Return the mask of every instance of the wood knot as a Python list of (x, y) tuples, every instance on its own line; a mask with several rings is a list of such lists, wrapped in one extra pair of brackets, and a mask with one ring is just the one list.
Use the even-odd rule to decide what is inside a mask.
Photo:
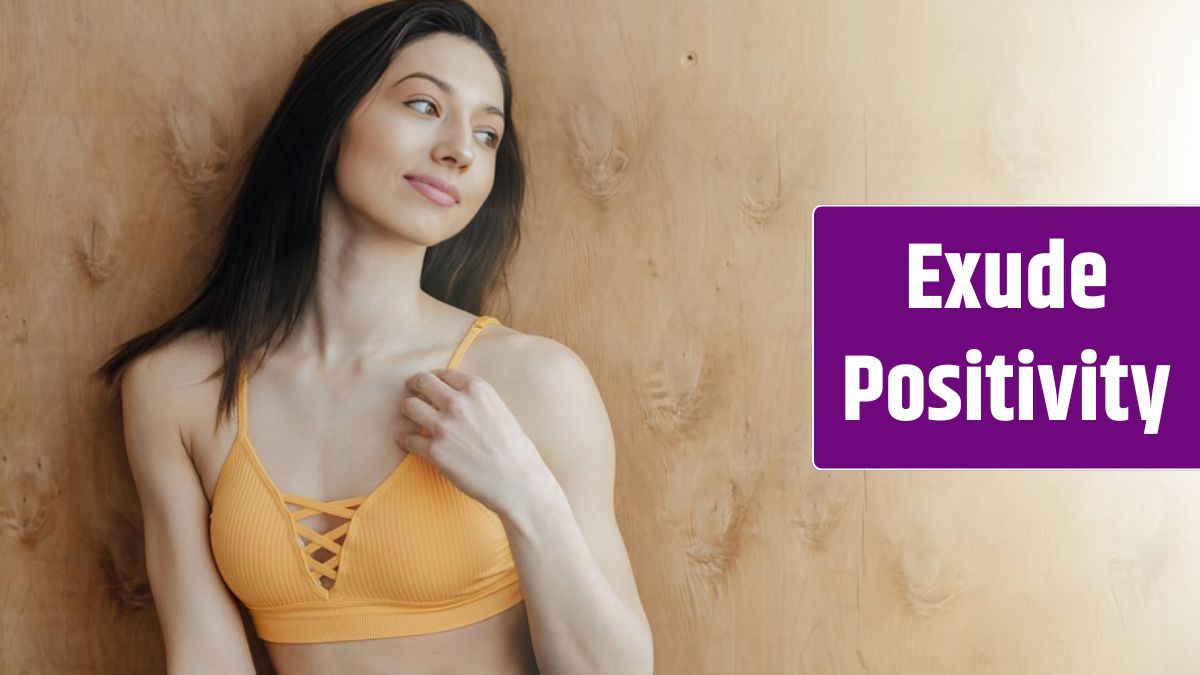
[(820, 549), (826, 546), (831, 536), (841, 521), (847, 501), (847, 495), (838, 477), (827, 473), (820, 473), (802, 482), (799, 490), (801, 499), (790, 520), (791, 524), (797, 531), (804, 542), (813, 548)]
[(145, 565), (143, 536), (140, 529), (131, 518), (121, 511), (113, 510), (107, 525), (103, 530), (103, 535), (97, 542), (99, 565), (107, 581), (108, 590), (121, 607), (133, 611), (141, 611), (153, 607), (153, 600)]
[(1041, 137), (1041, 124), (1042, 108), (1027, 97), (1009, 87), (1005, 86), (989, 92), (984, 128), (986, 155), (993, 167), (1003, 174), (1010, 184), (1019, 191), (1025, 191), (1033, 187), (1043, 173), (1044, 159)]
[(53, 529), (56, 514), (55, 503), (61, 492), (61, 487), (55, 478), (50, 458), (41, 456), (23, 457), (2, 453), (0, 457), (0, 529), (8, 539), (23, 545), (31, 545), (45, 538)]
[(713, 388), (718, 377), (705, 353), (703, 343), (697, 338), (685, 331), (680, 338), (667, 342), (668, 352), (639, 370), (641, 374), (638, 391), (647, 424), (651, 429), (687, 439), (693, 436), (697, 423), (711, 415), (711, 408), (717, 402), (710, 400), (709, 393)]
[(959, 576), (950, 572), (946, 567), (941, 548), (926, 529), (918, 526), (895, 547), (893, 561), (895, 574), (900, 583), (902, 592), (911, 609), (923, 616), (931, 616), (946, 609), (965, 589), (966, 585)]
[(592, 101), (592, 105), (578, 105), (573, 108), (568, 131), (573, 149), (571, 159), (580, 176), (581, 187), (591, 200), (600, 203), (609, 201), (623, 190), (631, 159), (626, 149), (631, 146), (630, 133), (616, 116), (599, 101)]
[(223, 146), (224, 139), (208, 109), (189, 92), (177, 89), (175, 95), (169, 99), (165, 113), (168, 136), (168, 151), (176, 177), (194, 203), (199, 204), (205, 201), (217, 180), (229, 164), (229, 154)]
[(116, 218), (111, 210), (105, 209), (98, 212), (93, 219), (88, 233), (77, 242), (76, 247), (77, 256), (88, 278), (95, 286), (112, 279), (117, 263), (113, 233), (116, 229)]
[(1105, 583), (1109, 606), (1115, 617), (1126, 618), (1146, 615), (1155, 593), (1163, 588), (1161, 575), (1170, 558), (1173, 542), (1177, 542), (1180, 535), (1176, 513), (1167, 500), (1170, 490), (1156, 481), (1153, 489), (1145, 491), (1136, 498), (1107, 514), (1104, 523), (1106, 533), (1104, 551), (1109, 573)]
[(739, 205), (740, 211), (755, 225), (761, 226), (773, 219), (780, 209), (782, 200), (782, 176), (779, 150), (778, 131), (776, 130), (774, 144), (762, 150), (750, 159), (747, 168), (750, 177), (744, 189)]
[(744, 493), (730, 476), (718, 474), (707, 474), (696, 487), (696, 495), (691, 512), (691, 525), (688, 544), (685, 551), (689, 561), (710, 577), (725, 577), (732, 567), (739, 551), (744, 527), (749, 510)]
[(763, 473), (761, 456), (754, 451), (729, 452), (723, 443), (719, 455), (704, 457), (676, 457), (669, 467), (660, 516), (665, 531), (676, 538), (677, 543), (671, 547), (682, 554), (681, 561), (688, 579), (688, 589), (703, 590), (711, 596), (720, 596), (725, 592), (744, 548), (754, 532), (756, 498)]
[(29, 333), (28, 320), (24, 317), (19, 317), (13, 316), (6, 311), (0, 313), (0, 338), (10, 343), (17, 344), (27, 344), (29, 337)]

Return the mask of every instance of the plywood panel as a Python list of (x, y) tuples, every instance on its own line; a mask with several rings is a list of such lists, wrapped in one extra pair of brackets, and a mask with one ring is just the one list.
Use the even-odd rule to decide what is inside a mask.
[[(658, 673), (1187, 673), (1200, 656), (1186, 629), (1197, 621), (1200, 591), (1188, 564), (1200, 551), (1193, 473), (817, 472), (809, 457), (809, 214), (820, 203), (1112, 203), (1197, 201), (1190, 160), (1200, 148), (1200, 96), (1191, 82), (1200, 58), (1190, 34), (1199, 13), (1185, 1), (1046, 3), (982, 1), (680, 3), (479, 3), (508, 50), (532, 180), (524, 243), (497, 312), (516, 327), (564, 341), (590, 363), (609, 408), (618, 440), (617, 510), (655, 633)], [(118, 403), (86, 376), (112, 345), (177, 311), (190, 296), (214, 254), (216, 217), (233, 184), (229, 168), (268, 116), (299, 57), (326, 26), (364, 2), (115, 3), (0, 1), (0, 297), (0, 597), (0, 673), (162, 672), (162, 648), (140, 554), (140, 516), (123, 456)]]

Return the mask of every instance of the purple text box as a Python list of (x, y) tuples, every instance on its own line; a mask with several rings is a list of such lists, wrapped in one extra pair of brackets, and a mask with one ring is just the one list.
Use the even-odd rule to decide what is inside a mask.
[[(1200, 412), (1200, 368), (1196, 293), (1200, 282), (1200, 207), (1106, 206), (820, 206), (813, 214), (813, 462), (820, 469), (910, 468), (914, 469), (1183, 468), (1200, 468), (1200, 438), (1192, 421)], [(909, 244), (940, 243), (943, 254), (1000, 253), (1001, 280), (1006, 279), (1008, 253), (1021, 253), (1021, 308), (991, 308), (985, 300), (983, 256), (979, 260), (972, 280), (981, 308), (909, 308)], [(1116, 354), (1124, 365), (1142, 364), (1153, 380), (1158, 365), (1170, 365), (1157, 434), (1146, 434), (1131, 376), (1119, 379), (1120, 404), (1128, 409), (1128, 421), (1114, 421), (1106, 414), (1106, 380), (1096, 375), (1095, 420), (1082, 420), (1082, 350), (1096, 350), (1096, 369)], [(967, 420), (965, 395), (966, 351), (972, 347), (982, 352), (981, 368), (1002, 354), (1015, 373), (1006, 381), (1005, 395), (1015, 420), (999, 421), (991, 415), (988, 376), (981, 377), (981, 420)], [(1064, 240), (1064, 308), (1030, 308), (1026, 274), (1031, 256), (1048, 251), (1051, 238)], [(846, 356), (869, 354), (881, 362), (883, 392), (876, 400), (861, 403), (859, 420), (846, 420)], [(888, 412), (888, 373), (896, 364), (913, 364), (923, 373), (924, 413), (913, 421), (898, 421)], [(1088, 294), (1106, 296), (1103, 309), (1084, 309), (1072, 303), (1071, 258), (1082, 252), (1096, 252), (1104, 258), (1107, 277), (1103, 288), (1090, 288)], [(959, 365), (961, 378), (943, 382), (962, 396), (960, 413), (948, 421), (929, 420), (929, 408), (944, 404), (929, 391), (931, 370), (940, 364)], [(1063, 366), (1077, 365), (1065, 420), (1049, 420), (1037, 366), (1049, 366), (1055, 379), (1063, 376)], [(1031, 349), (1033, 420), (1016, 420), (1018, 349)], [(939, 295), (944, 304), (954, 281), (946, 257), (929, 257), (923, 267), (939, 270), (939, 282), (924, 284), (924, 295)], [(904, 395), (899, 405), (912, 406), (912, 396)]]

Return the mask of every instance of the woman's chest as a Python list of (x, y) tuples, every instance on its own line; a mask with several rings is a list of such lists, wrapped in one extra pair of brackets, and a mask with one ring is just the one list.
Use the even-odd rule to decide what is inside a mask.
[[(399, 449), (394, 438), (416, 427), (394, 410), (399, 406), (383, 391), (357, 391), (340, 399), (323, 393), (315, 397), (248, 395), (243, 388), (237, 400), (249, 404), (235, 417), (243, 432), (215, 436), (219, 462), (207, 461), (211, 540), (216, 559), (233, 591), (250, 606), (260, 606), (279, 598), (304, 599), (314, 594), (334, 600), (378, 598), (394, 602), (436, 603), (444, 599), (475, 595), (507, 582), (512, 564), (504, 529), (496, 515), (458, 489), (432, 465)], [(281, 564), (284, 571), (293, 572), (299, 563), (310, 575), (279, 574)]]
[[(332, 390), (287, 388), (268, 391), (264, 388), (248, 394), (245, 427), (241, 441), (249, 444), (258, 463), (280, 491), (325, 501), (369, 494), (406, 458), (395, 439), (417, 427), (400, 413), (400, 403), (407, 394), (402, 381), (364, 383), (352, 389)], [(222, 471), (229, 463), (239, 437), (236, 410), (228, 419), (214, 424), (215, 412), (191, 424), (192, 458), (210, 503)]]

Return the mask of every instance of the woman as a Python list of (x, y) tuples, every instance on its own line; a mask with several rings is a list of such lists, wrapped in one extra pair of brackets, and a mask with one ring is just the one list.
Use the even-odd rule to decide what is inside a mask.
[(506, 328), (480, 310), (517, 243), (524, 174), (511, 113), (511, 89), (503, 54), (490, 27), (462, 2), (392, 2), (354, 14), (327, 33), (307, 56), (254, 150), (216, 262), (196, 300), (176, 318), (122, 345), (101, 371), (112, 382), (121, 379), (127, 453), (143, 507), (148, 574), (165, 638), (169, 673), (253, 673), (253, 665), (234, 598), (245, 604), (278, 672), (284, 675), (347, 673), (651, 673), (652, 639), (613, 512), (613, 436), (604, 406), (588, 369), (572, 351), (554, 341)]

